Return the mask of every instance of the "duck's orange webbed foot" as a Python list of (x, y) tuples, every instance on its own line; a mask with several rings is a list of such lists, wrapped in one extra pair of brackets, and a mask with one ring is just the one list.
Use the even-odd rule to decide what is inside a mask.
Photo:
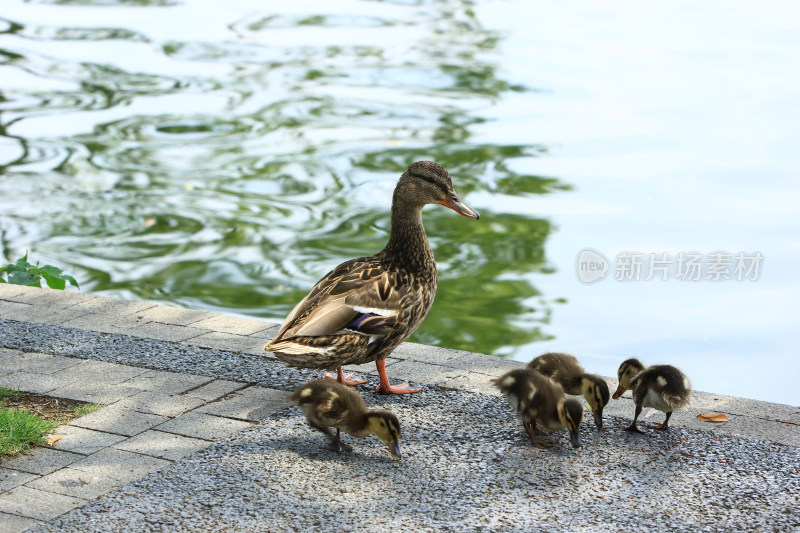
[(325, 377), (326, 379), (338, 381), (340, 383), (347, 386), (353, 386), (362, 384), (367, 383), (367, 379), (350, 379), (355, 375), (351, 374), (344, 375), (341, 367), (337, 367), (337, 376), (333, 376), (331, 373), (326, 373)]
[(390, 385), (385, 370), (385, 360), (377, 360), (376, 364), (379, 376), (380, 383), (374, 392), (381, 394), (409, 394), (421, 391), (421, 388), (411, 388), (408, 383), (405, 383), (395, 386)]
[(404, 383), (399, 385), (393, 386), (380, 384), (375, 390), (376, 393), (381, 394), (408, 394), (415, 393), (421, 391), (421, 388), (411, 388), (408, 383)]

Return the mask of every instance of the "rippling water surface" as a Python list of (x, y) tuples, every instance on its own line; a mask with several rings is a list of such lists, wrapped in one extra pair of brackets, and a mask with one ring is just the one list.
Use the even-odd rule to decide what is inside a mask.
[[(572, 351), (593, 371), (611, 376), (622, 359), (635, 355), (649, 363), (672, 362), (686, 371), (699, 389), (799, 404), (792, 376), (800, 373), (796, 352), (800, 319), (798, 280), (793, 267), (800, 263), (797, 108), (800, 19), (793, 4), (708, 3), (646, 7), (633, 3), (610, 7), (587, 2), (563, 6), (525, 1), (291, 2), (275, 7), (253, 0), (10, 2), (0, 12), (0, 253), (9, 261), (30, 250), (32, 258), (61, 267), (80, 281), (83, 291), (280, 320), (316, 280), (341, 260), (378, 251), (386, 242), (391, 191), (402, 170), (414, 160), (434, 159), (450, 170), (459, 193), (483, 215), (478, 223), (433, 205), (423, 214), (440, 268), (440, 286), (432, 313), (411, 340), (525, 359), (547, 350)], [(764, 258), (757, 281), (614, 280), (614, 259), (619, 252), (665, 253), (760, 252)], [(611, 262), (608, 279), (588, 285), (576, 277), (576, 257), (585, 247), (599, 251)]]

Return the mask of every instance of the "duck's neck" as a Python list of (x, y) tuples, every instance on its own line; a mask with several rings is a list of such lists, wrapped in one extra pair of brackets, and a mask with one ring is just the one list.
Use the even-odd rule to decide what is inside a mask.
[(435, 271), (435, 260), (423, 226), (421, 213), (422, 207), (401, 206), (397, 204), (392, 206), (391, 229), (389, 241), (383, 251), (394, 263), (416, 273)]
[(360, 438), (365, 437), (370, 434), (369, 427), (369, 421), (368, 417), (369, 413), (366, 411), (363, 413), (359, 413), (352, 421), (350, 425), (350, 429), (349, 433), (354, 436)]

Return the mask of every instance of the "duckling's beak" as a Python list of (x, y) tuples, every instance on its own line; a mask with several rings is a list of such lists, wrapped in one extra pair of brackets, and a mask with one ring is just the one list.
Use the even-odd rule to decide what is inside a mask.
[(594, 421), (596, 426), (600, 431), (602, 428), (602, 413), (603, 409), (601, 408), (594, 411)]
[(570, 431), (570, 434), (571, 442), (574, 448), (578, 448), (582, 446), (579, 430), (577, 429), (573, 431)]
[(386, 444), (388, 445), (388, 446), (393, 459), (397, 460), (401, 460), (401, 453), (399, 447), (399, 445), (397, 441), (392, 441)]
[(458, 195), (452, 193), (449, 197), (439, 202), (440, 204), (445, 206), (464, 216), (472, 218), (479, 219), (480, 217), (479, 213), (461, 201)]
[(618, 399), (627, 389), (621, 385), (619, 385), (616, 391), (612, 396), (613, 399)]

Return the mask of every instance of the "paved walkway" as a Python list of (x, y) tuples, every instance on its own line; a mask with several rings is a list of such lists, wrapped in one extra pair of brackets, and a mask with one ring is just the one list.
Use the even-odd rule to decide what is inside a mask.
[[(131, 302), (75, 293), (2, 284), (0, 288), (0, 386), (107, 405), (56, 429), (61, 438), (53, 447), (38, 447), (29, 454), (0, 463), (0, 531), (12, 533), (40, 525), (229, 437), (287, 407), (282, 400), (288, 390), (308, 379), (311, 373), (286, 368), (263, 351), (264, 344), (277, 332), (278, 324), (139, 302)], [(800, 408), (705, 393), (695, 393), (693, 406), (672, 417), (674, 425), (710, 430), (719, 434), (762, 439), (795, 447), (800, 446)], [(520, 364), (479, 354), (405, 343), (387, 363), (390, 376), (426, 386), (497, 396), (488, 379)], [(695, 419), (699, 412), (726, 412), (732, 422), (712, 426)], [(611, 402), (606, 411), (609, 416), (631, 417), (632, 401)], [(255, 367), (268, 367), (284, 376), (279, 389), (263, 386), (273, 382), (273, 374), (261, 375)], [(374, 364), (351, 369), (375, 379)], [(3, 322), (15, 325), (13, 335), (3, 330)], [(17, 334), (21, 323), (27, 328), (28, 335)], [(652, 413), (654, 421), (663, 415)]]

